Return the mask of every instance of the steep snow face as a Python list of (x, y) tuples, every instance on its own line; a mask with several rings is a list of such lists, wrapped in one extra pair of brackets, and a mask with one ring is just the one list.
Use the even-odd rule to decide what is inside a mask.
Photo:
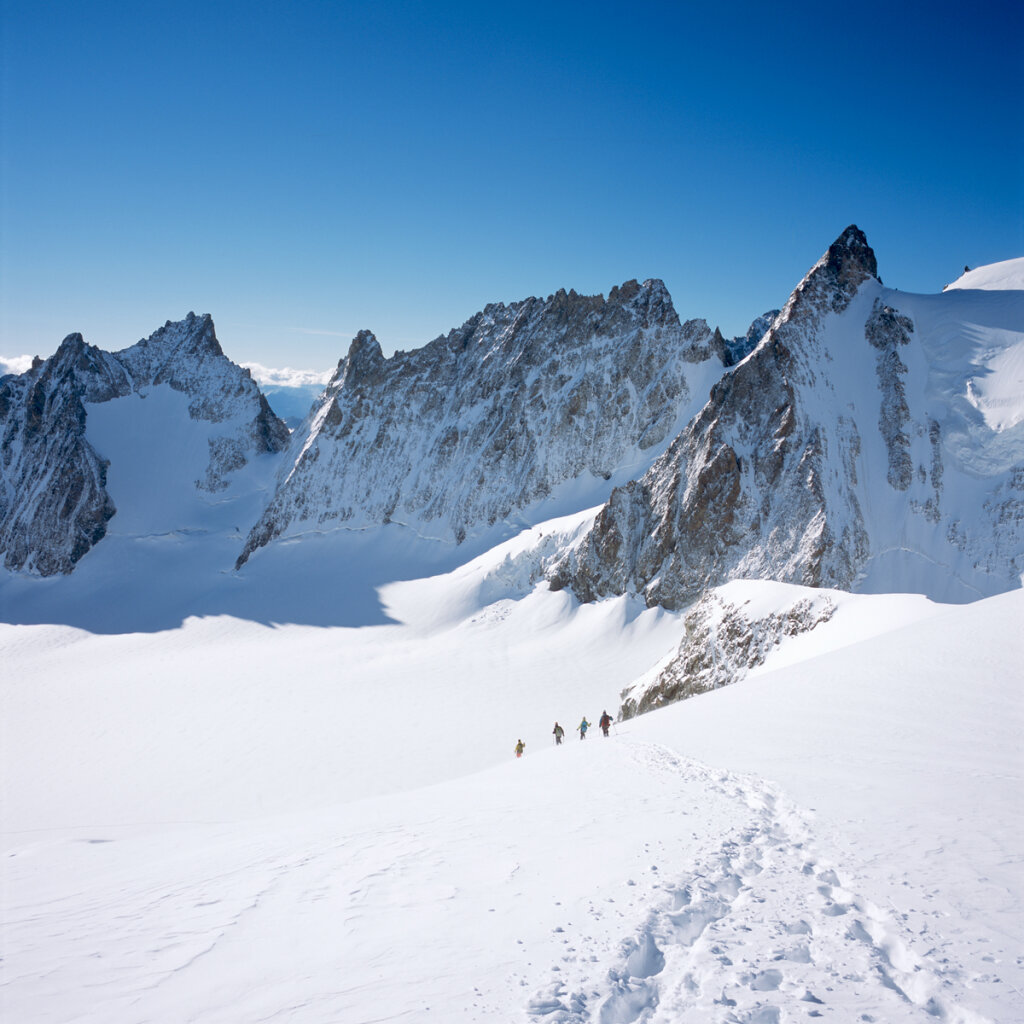
[(276, 537), (316, 530), (397, 522), (411, 525), (420, 535), (459, 542), (512, 516), (536, 520), (555, 514), (560, 487), (571, 481), (595, 481), (606, 496), (614, 478), (626, 479), (650, 463), (723, 368), (711, 349), (714, 336), (703, 319), (680, 323), (663, 283), (652, 279), (641, 284), (631, 281), (603, 296), (587, 297), (561, 291), (548, 298), (488, 306), (458, 329), (418, 350), (385, 359), (374, 336), (365, 330), (357, 336), (303, 430), (297, 431), (274, 498), (249, 537), (239, 563)]
[(1017, 407), (1024, 321), (1024, 293), (948, 292), (939, 296), (910, 296), (881, 286), (874, 255), (859, 228), (849, 227), (808, 274), (756, 349), (712, 389), (711, 399), (643, 478), (615, 490), (590, 531), (549, 575), (555, 586), (569, 586), (583, 601), (611, 593), (638, 592), (650, 603), (681, 609), (710, 587), (733, 578), (760, 578), (850, 590), (919, 592), (945, 601), (963, 601), (1018, 586), (1024, 563), (1024, 440)]
[[(181, 420), (207, 424), (202, 471), (188, 482), (188, 487), (212, 494), (226, 489), (230, 476), (256, 454), (281, 450), (287, 442), (287, 430), (270, 409), (250, 375), (225, 357), (216, 338), (211, 317), (190, 314), (183, 322), (170, 323), (130, 348), (111, 354), (86, 344), (78, 333), (67, 337), (53, 357), (18, 376), (0, 380), (0, 544), (6, 568), (47, 576), (69, 573), (88, 550), (107, 534), (107, 525), (117, 510), (107, 488), (108, 458), (88, 429), (89, 407), (166, 390), (182, 394), (184, 410), (176, 402), (161, 406), (175, 411), (159, 432), (163, 437), (181, 436)], [(173, 476), (164, 457), (159, 465), (149, 465), (149, 477)]]

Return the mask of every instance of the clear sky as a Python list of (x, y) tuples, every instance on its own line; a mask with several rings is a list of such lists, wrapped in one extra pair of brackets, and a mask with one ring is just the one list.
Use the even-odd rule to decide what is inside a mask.
[(65, 334), (76, 330), (101, 348), (122, 348), (192, 310), (213, 314), (224, 349), (235, 360), (320, 369), (335, 364), (358, 329), (372, 328), (386, 351), (415, 347), (461, 323), (486, 304), (568, 289), (594, 294), (632, 277), (665, 279), (681, 318), (703, 316), (729, 335), (742, 333), (755, 315), (782, 303), (804, 272), (848, 223), (858, 223), (877, 252), (882, 279), (906, 291), (936, 291), (970, 266), (1024, 255), (1024, 4), (1007, 3), (613, 3), (397, 2), (53, 2), (2, 0), (2, 151), (0, 155), (0, 355), (50, 354)]

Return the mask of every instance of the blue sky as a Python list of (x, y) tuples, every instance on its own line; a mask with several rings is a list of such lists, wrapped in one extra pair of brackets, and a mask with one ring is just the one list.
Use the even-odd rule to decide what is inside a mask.
[(736, 335), (765, 309), (780, 305), (805, 271), (848, 223), (860, 224), (876, 251), (883, 280), (906, 291), (936, 291), (970, 266), (1024, 255), (1024, 24), (1020, 4), (775, 4), (306, 2), (74, 4), (2, 2), (2, 150), (0, 154), (0, 355), (49, 354), (71, 330), (103, 348), (122, 348), (190, 310), (212, 313), (226, 353), (237, 360), (320, 369), (333, 366), (359, 328), (373, 329), (386, 350), (415, 347), (461, 323), (484, 305), (568, 288), (594, 294), (630, 278), (664, 278), (682, 318), (700, 316)]

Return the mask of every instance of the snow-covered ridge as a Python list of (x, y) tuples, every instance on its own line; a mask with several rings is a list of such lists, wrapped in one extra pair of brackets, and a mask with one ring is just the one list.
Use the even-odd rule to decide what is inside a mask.
[(1001, 290), (1024, 290), (1024, 258), (1017, 258), (983, 266), (968, 270), (954, 282), (947, 286), (945, 290), (962, 289)]
[(277, 537), (340, 527), (359, 528), (391, 522), (406, 523), (423, 535), (458, 543), (511, 517), (529, 517), (530, 508), (551, 500), (570, 480), (608, 481), (625, 470), (645, 467), (679, 426), (685, 412), (721, 372), (721, 336), (700, 319), (681, 324), (662, 281), (650, 280), (613, 288), (607, 298), (561, 291), (545, 299), (490, 305), (458, 328), (417, 350), (385, 358), (372, 332), (359, 332), (304, 428), (296, 432), (274, 498), (250, 535), (238, 563)]
[[(45, 576), (66, 573), (104, 536), (116, 509), (105, 484), (109, 463), (87, 437), (88, 405), (138, 395), (164, 386), (186, 397), (188, 418), (210, 424), (207, 466), (193, 486), (212, 494), (225, 489), (230, 476), (256, 454), (281, 450), (287, 440), (287, 430), (272, 412), (249, 374), (226, 358), (217, 341), (211, 317), (191, 314), (183, 321), (167, 323), (147, 339), (113, 354), (86, 344), (79, 334), (68, 335), (52, 358), (38, 363), (22, 374), (0, 380), (0, 546), (6, 567)], [(173, 436), (176, 422), (168, 422), (165, 429)]]

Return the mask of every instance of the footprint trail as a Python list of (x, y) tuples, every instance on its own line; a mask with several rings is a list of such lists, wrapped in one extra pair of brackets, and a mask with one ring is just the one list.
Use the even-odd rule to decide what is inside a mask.
[(915, 949), (900, 923), (856, 890), (852, 875), (817, 851), (808, 816), (767, 782), (709, 768), (654, 745), (636, 745), (635, 752), (654, 772), (672, 771), (701, 783), (711, 797), (736, 802), (744, 811), (743, 824), (723, 836), (719, 846), (665, 886), (660, 902), (624, 941), (613, 965), (590, 957), (591, 977), (575, 976), (573, 985), (562, 968), (527, 1004), (527, 1021), (565, 1024), (667, 1024), (688, 1020), (719, 1024), (768, 1024), (821, 1020), (883, 1024), (942, 1021), (951, 1024), (985, 1024), (985, 1019), (964, 1007), (965, 996), (959, 976)]

